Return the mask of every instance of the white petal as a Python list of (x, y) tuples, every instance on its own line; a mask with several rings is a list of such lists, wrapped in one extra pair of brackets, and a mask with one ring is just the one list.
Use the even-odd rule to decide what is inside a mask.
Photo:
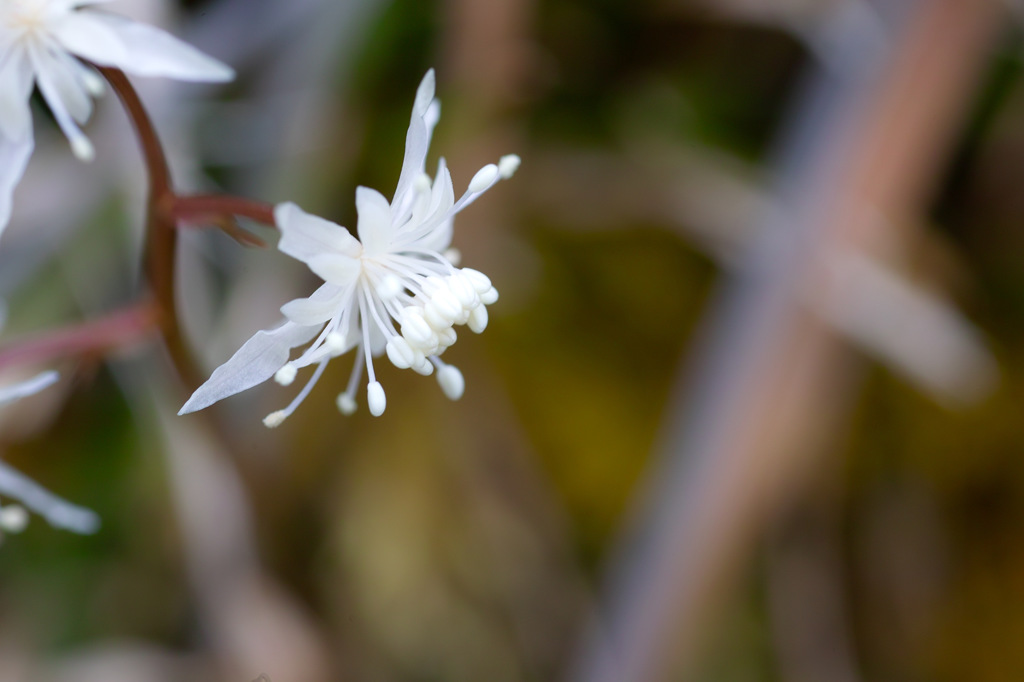
[(30, 99), (34, 80), (34, 76), (31, 64), (22, 50), (17, 49), (8, 53), (0, 68), (0, 136), (19, 141), (32, 135)]
[[(440, 114), (439, 107), (431, 111), (435, 90), (435, 77), (433, 69), (427, 72), (418, 89), (406, 139), (405, 157), (393, 200), (396, 210), (400, 213), (404, 213), (408, 210), (411, 197), (410, 189), (414, 180), (425, 168), (425, 162), (430, 140), (431, 132)], [(428, 126), (427, 116), (431, 117)]]
[(224, 398), (252, 387), (272, 377), (288, 360), (292, 348), (309, 341), (319, 332), (320, 326), (300, 326), (288, 321), (275, 329), (259, 331), (248, 341), (224, 364), (217, 368), (206, 382), (200, 386), (181, 409), (179, 415), (193, 412), (206, 407)]
[(234, 79), (234, 71), (229, 67), (159, 29), (112, 15), (97, 13), (90, 16), (115, 33), (124, 48), (124, 58), (118, 57), (114, 50), (97, 47), (90, 50), (99, 57), (104, 57), (112, 61), (99, 61), (104, 65), (116, 66), (129, 73), (144, 76), (159, 76), (189, 81), (212, 82), (228, 81)]
[(434, 100), (436, 87), (436, 79), (434, 69), (430, 68), (425, 75), (417, 89), (413, 112), (414, 116), (423, 118), (427, 115), (429, 108)]
[(281, 312), (291, 321), (299, 325), (322, 325), (332, 318), (342, 302), (342, 296), (343, 290), (333, 284), (324, 284), (314, 294), (307, 298), (293, 300), (281, 307)]
[(24, 475), (0, 461), (0, 493), (16, 499), (28, 508), (45, 518), (54, 527), (84, 534), (94, 533), (99, 528), (99, 517), (92, 511), (69, 503), (52, 494)]
[(440, 252), (445, 251), (451, 244), (453, 236), (453, 217), (450, 213), (454, 203), (454, 189), (450, 174), (442, 158), (439, 167), (438, 173), (433, 186), (432, 209), (429, 217), (424, 223), (433, 225), (424, 234), (414, 241), (415, 247)]
[(120, 66), (131, 61), (132, 55), (116, 30), (103, 20), (104, 15), (90, 12), (69, 12), (59, 20), (51, 30), (62, 46), (70, 52), (98, 64), (106, 66)]
[(358, 216), (357, 233), (364, 249), (369, 253), (376, 254), (385, 252), (390, 244), (392, 235), (391, 208), (386, 198), (375, 190), (361, 186), (356, 189), (356, 207)]
[(10, 221), (13, 199), (13, 193), (23, 174), (34, 147), (33, 137), (31, 132), (21, 141), (12, 141), (0, 134), (0, 234)]
[(315, 256), (326, 253), (335, 253), (357, 258), (362, 254), (362, 247), (357, 239), (344, 228), (334, 223), (303, 211), (296, 204), (289, 202), (276, 205), (274, 214), (277, 225), (282, 234), (278, 247), (280, 251), (292, 257), (305, 262)]
[[(86, 152), (92, 147), (76, 123), (70, 107), (76, 110), (76, 114), (82, 114), (82, 103), (73, 85), (68, 85), (66, 65), (58, 61), (51, 55), (39, 49), (29, 49), (29, 56), (36, 74), (36, 81), (40, 90), (60, 128), (71, 142), (76, 153)], [(87, 96), (85, 106), (90, 107)]]
[(328, 283), (339, 286), (346, 286), (352, 284), (360, 275), (362, 267), (361, 260), (342, 255), (327, 253), (310, 258), (307, 263), (311, 271)]
[[(70, 116), (78, 123), (84, 123), (90, 117), (92, 110), (92, 102), (81, 76), (81, 68), (69, 54), (61, 52), (50, 53), (43, 51), (32, 52), (35, 58), (37, 77), (40, 81), (44, 79), (51, 84), (54, 94), (58, 97)], [(52, 105), (51, 96), (47, 93), (47, 101)]]

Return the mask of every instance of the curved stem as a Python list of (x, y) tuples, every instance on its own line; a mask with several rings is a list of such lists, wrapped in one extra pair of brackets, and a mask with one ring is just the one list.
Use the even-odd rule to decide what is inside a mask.
[(165, 344), (182, 379), (190, 386), (198, 386), (202, 379), (185, 342), (176, 312), (176, 300), (174, 284), (175, 257), (177, 245), (177, 234), (174, 212), (176, 197), (165, 152), (151, 120), (135, 89), (122, 71), (107, 67), (97, 67), (113, 88), (124, 107), (136, 131), (149, 177), (149, 195), (147, 205), (145, 260), (145, 272), (161, 314), (161, 327)]

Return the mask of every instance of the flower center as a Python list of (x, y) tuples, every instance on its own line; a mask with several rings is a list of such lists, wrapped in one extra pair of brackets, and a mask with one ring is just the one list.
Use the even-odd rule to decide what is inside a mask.
[(35, 4), (27, 4), (26, 6), (14, 11), (7, 17), (6, 26), (21, 37), (25, 37), (30, 35), (34, 35), (43, 31), (46, 25), (46, 19), (43, 6)]

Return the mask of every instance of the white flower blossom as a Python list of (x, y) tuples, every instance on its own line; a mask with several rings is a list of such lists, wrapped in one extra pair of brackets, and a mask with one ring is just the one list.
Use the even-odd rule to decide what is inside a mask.
[[(64, 529), (83, 534), (91, 534), (99, 528), (99, 519), (94, 512), (67, 502), (55, 496), (24, 475), (0, 460), (0, 494), (16, 499), (21, 504), (10, 504), (0, 507), (0, 534), (21, 532), (29, 522), (25, 507), (44, 517), (54, 527)], [(0, 406), (39, 392), (57, 381), (59, 375), (53, 371), (47, 371), (23, 382), (0, 388)]]
[(35, 84), (47, 103), (56, 121), (67, 137), (76, 156), (88, 162), (94, 154), (92, 145), (79, 126), (87, 121), (92, 111), (91, 97), (102, 93), (104, 86), (101, 76), (83, 60), (102, 66), (115, 67), (136, 75), (169, 77), (181, 80), (214, 82), (230, 80), (234, 75), (231, 69), (159, 29), (89, 8), (107, 0), (0, 0), (0, 231), (9, 222), (13, 192), (23, 174), (34, 145), (29, 99)]
[[(286, 320), (274, 329), (258, 332), (205, 382), (182, 408), (180, 414), (192, 412), (274, 377), (279, 384), (290, 385), (301, 368), (316, 366), (311, 378), (290, 405), (263, 420), (268, 427), (278, 426), (305, 399), (331, 359), (355, 349), (355, 360), (347, 390), (337, 397), (337, 406), (343, 414), (353, 414), (364, 365), (368, 376), (367, 405), (374, 417), (385, 412), (386, 396), (375, 372), (373, 358), (386, 354), (395, 366), (428, 375), (435, 371), (443, 394), (456, 401), (464, 392), (464, 378), (457, 368), (442, 361), (439, 356), (456, 341), (455, 326), (465, 325), (478, 334), (488, 325), (487, 307), (499, 297), (487, 276), (475, 270), (455, 267), (451, 245), (453, 217), (501, 179), (510, 177), (519, 166), (519, 158), (511, 154), (477, 172), (464, 195), (456, 201), (452, 181), (443, 157), (433, 178), (424, 172), (429, 141), (441, 111), (435, 96), (434, 72), (429, 71), (419, 86), (407, 135), (405, 158), (392, 202), (376, 191), (362, 186), (356, 189), (357, 238), (343, 227), (304, 212), (291, 202), (276, 206), (275, 218), (282, 235), (278, 249), (308, 265), (325, 283), (309, 297), (291, 301), (280, 308)], [(296, 359), (289, 360), (291, 349), (313, 341)]]

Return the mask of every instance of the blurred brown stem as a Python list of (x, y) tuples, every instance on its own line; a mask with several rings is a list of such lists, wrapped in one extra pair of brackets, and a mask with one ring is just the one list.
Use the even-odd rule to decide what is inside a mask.
[(809, 456), (829, 443), (830, 431), (846, 405), (854, 375), (848, 353), (825, 325), (801, 308), (804, 293), (829, 284), (828, 258), (838, 252), (897, 245), (887, 231), (893, 224), (920, 224), (907, 218), (919, 215), (974, 84), (1000, 9), (996, 0), (912, 0), (878, 5), (891, 20), (886, 27), (858, 20), (854, 6), (840, 4), (837, 24), (835, 60), (821, 66), (807, 84), (778, 156), (775, 210), (767, 213), (736, 279), (725, 284), (702, 330), (700, 345), (666, 420), (664, 460), (657, 464), (634, 512), (635, 529), (618, 550), (603, 616), (575, 671), (583, 682), (647, 682), (666, 678), (673, 670), (692, 674), (694, 657), (710, 615), (734, 581), (752, 542), (787, 493), (797, 490), (811, 463)]

